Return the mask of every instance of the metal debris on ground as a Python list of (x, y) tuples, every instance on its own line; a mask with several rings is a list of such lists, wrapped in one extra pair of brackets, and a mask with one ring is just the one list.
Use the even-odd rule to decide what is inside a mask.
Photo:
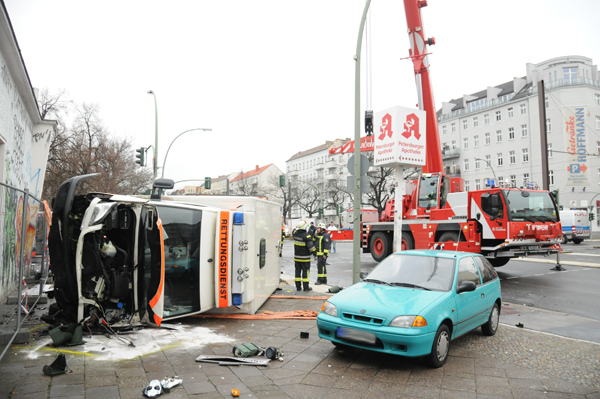
[(523, 328), (525, 326), (521, 323), (519, 323), (515, 325), (519, 328)]
[(177, 376), (172, 376), (174, 377), (165, 377), (160, 383), (164, 391), (164, 392), (169, 393), (171, 389), (172, 389), (183, 382), (184, 381)]
[(309, 332), (301, 332), (300, 334), (300, 338), (309, 338)]
[(207, 355), (200, 355), (196, 360), (196, 362), (201, 362), (216, 363), (220, 365), (225, 365), (229, 366), (234, 365), (241, 365), (264, 366), (268, 366), (271, 360), (269, 359), (263, 359), (239, 358), (231, 356)]

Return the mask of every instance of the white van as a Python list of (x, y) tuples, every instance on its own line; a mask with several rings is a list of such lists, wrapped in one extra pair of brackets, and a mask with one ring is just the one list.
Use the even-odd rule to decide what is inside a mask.
[(560, 221), (562, 225), (563, 237), (563, 244), (565, 244), (569, 241), (571, 241), (575, 244), (580, 244), (585, 239), (590, 239), (591, 233), (589, 217), (588, 211), (584, 210), (574, 210), (563, 210), (559, 212)]

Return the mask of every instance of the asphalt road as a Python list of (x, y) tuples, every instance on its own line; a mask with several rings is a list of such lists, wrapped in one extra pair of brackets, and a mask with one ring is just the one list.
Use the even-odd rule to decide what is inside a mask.
[[(563, 271), (552, 270), (556, 263), (556, 256), (548, 257), (532, 257), (525, 259), (512, 260), (506, 265), (496, 269), (501, 279), (503, 302), (538, 311), (558, 312), (562, 315), (572, 315), (592, 321), (589, 329), (597, 328), (600, 321), (600, 240), (584, 241), (578, 245), (571, 243), (566, 244), (560, 257), (561, 265), (567, 270)], [(336, 253), (332, 253), (328, 260), (328, 284), (346, 287), (352, 284), (352, 242), (338, 242)], [(293, 253), (292, 242), (286, 239), (282, 260), (282, 270), (284, 274), (294, 275)], [(377, 264), (369, 254), (361, 254), (361, 270), (369, 272)], [(312, 261), (310, 280), (316, 281), (316, 262)], [(580, 330), (574, 338), (585, 336), (586, 330)], [(599, 335), (595, 331), (594, 336)]]

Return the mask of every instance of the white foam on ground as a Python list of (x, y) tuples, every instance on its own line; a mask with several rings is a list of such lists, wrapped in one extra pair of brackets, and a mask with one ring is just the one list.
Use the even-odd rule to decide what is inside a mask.
[[(203, 327), (191, 327), (183, 325), (169, 325), (169, 328), (145, 328), (137, 332), (120, 335), (124, 342), (113, 336), (109, 338), (103, 335), (96, 335), (90, 336), (84, 333), (83, 339), (86, 343), (82, 345), (70, 347), (66, 346), (55, 348), (50, 337), (45, 337), (39, 341), (39, 345), (34, 348), (22, 351), (28, 353), (28, 358), (33, 359), (43, 356), (54, 356), (43, 350), (48, 347), (52, 348), (52, 352), (60, 351), (80, 353), (94, 355), (94, 360), (109, 360), (114, 361), (131, 359), (159, 351), (163, 348), (171, 346), (182, 346), (195, 357), (194, 350), (210, 344), (231, 342), (234, 340), (225, 335), (215, 333), (211, 329)], [(128, 346), (129, 340), (134, 343), (135, 347)]]

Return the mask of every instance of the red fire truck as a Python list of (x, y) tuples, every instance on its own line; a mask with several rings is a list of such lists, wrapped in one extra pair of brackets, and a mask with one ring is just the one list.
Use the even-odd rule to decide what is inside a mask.
[[(420, 12), (421, 8), (427, 6), (426, 0), (404, 0), (408, 31), (411, 48), (408, 53), (413, 62), (417, 85), (422, 96), (423, 109), (427, 111), (426, 133), (427, 147), (426, 163), (422, 168), (422, 174), (418, 179), (404, 182), (406, 190), (402, 203), (402, 249), (430, 249), (435, 248), (483, 253), (495, 267), (504, 266), (511, 258), (530, 255), (548, 255), (560, 251), (562, 229), (556, 204), (550, 193), (535, 188), (497, 187), (492, 182), (487, 189), (465, 192), (463, 178), (445, 176), (441, 154), (437, 118), (429, 72), (427, 45), (435, 44), (435, 38), (425, 38)], [(392, 252), (394, 228), (395, 203), (390, 201), (378, 222), (362, 224), (362, 252), (370, 252), (375, 260), (380, 261)]]

